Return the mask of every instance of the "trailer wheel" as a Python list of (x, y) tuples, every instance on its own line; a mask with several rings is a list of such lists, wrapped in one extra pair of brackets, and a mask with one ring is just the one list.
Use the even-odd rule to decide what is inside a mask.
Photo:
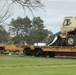
[(33, 55), (37, 57), (42, 56), (43, 53), (42, 49), (38, 48), (36, 48), (35, 51), (35, 55)]
[(23, 50), (23, 54), (29, 56), (30, 56), (30, 48), (26, 48)]
[(75, 46), (76, 44), (76, 39), (74, 35), (68, 35), (66, 39), (66, 42), (67, 46)]

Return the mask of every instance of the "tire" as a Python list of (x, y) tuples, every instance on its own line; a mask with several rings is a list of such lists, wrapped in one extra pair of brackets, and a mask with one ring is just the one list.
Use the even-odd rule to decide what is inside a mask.
[(30, 51), (30, 49), (29, 48), (25, 48), (23, 51), (23, 54), (29, 56), (31, 56)]
[(36, 50), (35, 48), (35, 55), (33, 55), (37, 57), (42, 56), (43, 52), (41, 48), (37, 48)]
[(69, 46), (75, 46), (76, 44), (76, 37), (73, 35), (68, 35), (66, 38), (66, 45)]

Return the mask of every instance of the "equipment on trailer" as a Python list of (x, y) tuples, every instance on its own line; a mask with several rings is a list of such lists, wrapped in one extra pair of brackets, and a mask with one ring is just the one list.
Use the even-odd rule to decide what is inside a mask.
[(76, 46), (76, 17), (65, 17), (63, 22), (61, 26), (61, 31), (58, 33), (56, 33), (60, 35), (57, 35), (58, 39), (50, 46)]

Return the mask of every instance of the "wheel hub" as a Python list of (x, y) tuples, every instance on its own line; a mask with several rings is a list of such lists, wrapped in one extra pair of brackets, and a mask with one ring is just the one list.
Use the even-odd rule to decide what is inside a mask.
[(69, 38), (68, 41), (68, 42), (71, 46), (74, 42), (74, 39), (73, 38)]

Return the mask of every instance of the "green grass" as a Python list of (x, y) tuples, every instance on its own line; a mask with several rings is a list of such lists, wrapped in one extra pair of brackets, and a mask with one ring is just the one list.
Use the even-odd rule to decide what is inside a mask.
[(0, 56), (0, 75), (76, 75), (76, 59), (68, 59), (54, 58), (43, 58), (39, 57), (41, 58), (35, 57), (30, 57), (24, 56), (26, 57), (14, 56)]

